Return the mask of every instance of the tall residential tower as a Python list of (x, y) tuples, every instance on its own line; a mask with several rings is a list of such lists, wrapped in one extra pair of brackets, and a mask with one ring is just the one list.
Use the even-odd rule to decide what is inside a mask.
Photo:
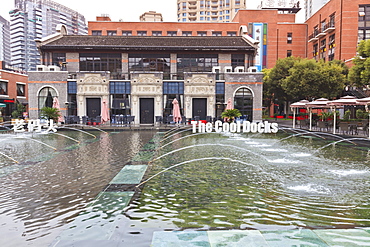
[(36, 65), (40, 63), (40, 56), (36, 46), (35, 40), (40, 39), (54, 33), (58, 24), (64, 24), (67, 28), (68, 34), (82, 35), (87, 34), (87, 28), (84, 16), (69, 8), (55, 2), (48, 0), (15, 0), (15, 9), (9, 12), (11, 17), (10, 22), (11, 52), (11, 62), (13, 66), (27, 71), (36, 69)]
[(1, 16), (0, 17), (0, 61), (3, 61), (7, 63), (8, 64), (10, 64), (10, 30), (9, 32), (10, 26), (9, 21), (8, 21)]
[(178, 7), (177, 14), (178, 22), (230, 22), (234, 17), (238, 10), (246, 8), (246, 0), (177, 0)]

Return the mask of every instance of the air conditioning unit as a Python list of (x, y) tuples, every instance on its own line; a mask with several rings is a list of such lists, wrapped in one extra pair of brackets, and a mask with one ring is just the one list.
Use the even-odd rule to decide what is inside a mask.
[(239, 73), (243, 73), (244, 71), (244, 67), (242, 66), (237, 66), (236, 68), (235, 66), (234, 72)]
[(258, 71), (257, 67), (253, 66), (252, 66), (248, 68), (248, 72), (258, 72)]
[(212, 73), (220, 73), (221, 69), (221, 67), (219, 66), (215, 66), (213, 67), (212, 68)]
[(60, 67), (53, 65), (49, 65), (48, 67), (49, 71), (60, 71)]
[(232, 66), (225, 66), (224, 69), (224, 73), (232, 73)]
[(44, 65), (37, 65), (36, 67), (36, 71), (41, 72), (42, 70), (42, 72), (46, 71), (50, 71), (49, 70), (48, 66)]

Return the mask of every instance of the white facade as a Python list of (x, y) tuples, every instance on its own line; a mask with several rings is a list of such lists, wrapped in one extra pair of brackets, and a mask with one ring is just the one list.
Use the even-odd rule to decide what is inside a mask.
[(305, 0), (305, 20), (309, 19), (314, 13), (315, 13), (323, 6), (328, 2), (331, 0)]
[(9, 30), (10, 26), (9, 21), (0, 16), (0, 61), (3, 61), (7, 63), (8, 64), (10, 64), (10, 34)]
[(177, 18), (179, 22), (231, 22), (235, 15), (239, 9), (246, 9), (246, 0), (184, 0), (177, 0), (178, 9), (177, 12)]
[(67, 28), (69, 34), (74, 34), (83, 35), (87, 34), (87, 28), (84, 16), (73, 10), (52, 1), (46, 0), (15, 0), (15, 9), (10, 12), (10, 17), (11, 59), (12, 66), (28, 71), (36, 69), (36, 65), (40, 63), (40, 56), (36, 46), (35, 39), (40, 39), (54, 33), (58, 24), (64, 24)]

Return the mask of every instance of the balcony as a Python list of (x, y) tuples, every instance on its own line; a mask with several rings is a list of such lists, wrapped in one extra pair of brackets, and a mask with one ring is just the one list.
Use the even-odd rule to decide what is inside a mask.
[(312, 34), (310, 36), (309, 34), (308, 42), (313, 42), (318, 41), (318, 37), (317, 39), (316, 35)]
[(335, 26), (334, 22), (328, 22), (328, 24), (327, 22), (323, 28), (324, 31), (322, 32), (329, 33), (335, 30)]
[(319, 29), (315, 29), (314, 32), (315, 37), (318, 38), (322, 37), (326, 35), (327, 34), (321, 31), (323, 30)]

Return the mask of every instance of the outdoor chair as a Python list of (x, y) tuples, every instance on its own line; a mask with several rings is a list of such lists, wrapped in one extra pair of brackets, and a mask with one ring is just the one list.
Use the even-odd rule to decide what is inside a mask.
[(323, 121), (318, 121), (317, 124), (317, 130), (318, 128), (320, 132), (321, 131), (324, 129), (328, 130), (327, 129), (327, 123)]
[(342, 123), (339, 123), (339, 128), (343, 135), (345, 133), (348, 134), (349, 132), (349, 124), (344, 122), (340, 122)]
[(160, 125), (161, 125), (163, 121), (163, 117), (161, 116), (157, 116), (155, 117), (156, 119), (156, 123)]
[(126, 123), (129, 125), (131, 125), (132, 122), (134, 122), (135, 116), (126, 116)]

